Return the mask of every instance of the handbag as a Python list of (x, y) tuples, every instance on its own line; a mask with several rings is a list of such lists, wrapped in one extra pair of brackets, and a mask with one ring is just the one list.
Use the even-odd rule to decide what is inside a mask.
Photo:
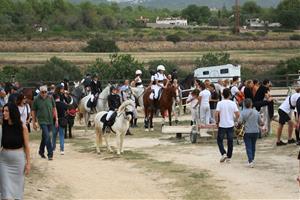
[(66, 128), (68, 123), (68, 120), (64, 117), (60, 118), (58, 118), (59, 127), (60, 125), (62, 128)]
[(235, 135), (238, 137), (244, 137), (245, 133), (245, 123), (250, 117), (253, 113), (255, 111), (251, 110), (250, 114), (247, 116), (248, 117), (244, 119), (243, 122), (239, 122), (235, 127)]

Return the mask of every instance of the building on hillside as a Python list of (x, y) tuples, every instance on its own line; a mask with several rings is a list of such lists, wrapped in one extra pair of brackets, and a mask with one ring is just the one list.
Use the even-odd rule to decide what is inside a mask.
[(248, 19), (246, 20), (246, 24), (248, 28), (259, 29), (267, 27), (272, 28), (276, 28), (281, 27), (281, 24), (277, 22), (271, 23), (268, 22), (270, 21), (265, 21), (261, 20), (258, 18), (251, 18), (253, 19)]
[(142, 23), (140, 24), (145, 24), (149, 22), (149, 18), (146, 18), (142, 16), (139, 17), (141, 18), (136, 19), (136, 21)]
[(156, 23), (156, 24), (165, 25), (180, 26), (187, 26), (188, 24), (187, 20), (185, 19), (181, 19), (180, 17), (178, 18), (171, 18), (173, 17), (161, 19), (158, 17), (157, 16)]

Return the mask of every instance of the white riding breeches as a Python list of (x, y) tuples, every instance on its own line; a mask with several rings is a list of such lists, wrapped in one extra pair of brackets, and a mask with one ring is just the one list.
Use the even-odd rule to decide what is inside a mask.
[(208, 124), (209, 124), (210, 120), (210, 109), (209, 105), (201, 105), (200, 108), (200, 119), (201, 123)]
[(151, 92), (150, 97), (150, 99), (154, 100), (152, 99), (158, 99), (159, 91), (162, 87), (158, 85), (153, 85), (152, 84), (151, 89), (154, 90), (154, 96)]
[(109, 121), (112, 115), (115, 111), (109, 110), (106, 117), (106, 121)]
[(95, 98), (95, 97), (92, 93), (91, 95), (91, 102), (93, 102)]

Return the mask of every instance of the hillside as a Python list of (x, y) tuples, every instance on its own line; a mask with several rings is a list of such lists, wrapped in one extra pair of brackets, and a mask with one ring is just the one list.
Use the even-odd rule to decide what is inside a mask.
[[(233, 6), (235, 2), (235, 0), (107, 0), (107, 2), (117, 2), (124, 6), (131, 5), (141, 5), (147, 7), (159, 8), (180, 9), (184, 8), (191, 4), (194, 4), (202, 6), (207, 6), (213, 8), (220, 8), (224, 6), (228, 7), (228, 8)], [(281, 0), (253, 0), (251, 1), (256, 1), (260, 6), (265, 7), (276, 7), (277, 5)], [(105, 2), (105, 0), (90, 0), (90, 2), (96, 3)], [(77, 3), (87, 1), (85, 0), (70, 0), (71, 2), (75, 2)], [(241, 5), (242, 4), (247, 1), (250, 1), (248, 0), (240, 0)]]

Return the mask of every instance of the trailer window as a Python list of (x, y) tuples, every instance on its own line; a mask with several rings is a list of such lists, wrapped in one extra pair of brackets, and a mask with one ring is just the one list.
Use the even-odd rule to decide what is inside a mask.
[(227, 67), (226, 69), (222, 69), (220, 70), (220, 74), (225, 74), (229, 73), (229, 71)]
[(209, 71), (203, 71), (203, 75), (209, 75)]

